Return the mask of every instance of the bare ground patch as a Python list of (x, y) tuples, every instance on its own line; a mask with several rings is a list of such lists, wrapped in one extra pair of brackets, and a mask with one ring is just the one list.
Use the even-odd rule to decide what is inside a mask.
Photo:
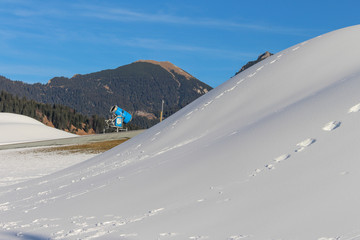
[(71, 145), (65, 146), (53, 147), (37, 149), (36, 152), (59, 152), (65, 154), (82, 153), (86, 153), (95, 154), (104, 152), (128, 140), (129, 139), (124, 139), (120, 140), (112, 140), (108, 141), (98, 142), (83, 144)]

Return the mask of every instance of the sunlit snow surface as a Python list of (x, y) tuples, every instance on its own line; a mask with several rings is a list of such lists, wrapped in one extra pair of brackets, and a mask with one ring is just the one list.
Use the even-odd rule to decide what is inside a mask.
[(250, 68), (208, 93), (161, 123), (110, 151), (89, 160), (56, 173), (13, 186), (0, 188), (0, 228), (4, 229), (0, 236), (4, 239), (157, 239), (209, 239), (220, 240), (257, 239), (295, 239), (340, 240), (360, 239), (360, 194), (358, 190), (360, 179), (360, 112), (360, 25), (335, 31), (299, 44), (283, 51)]
[(75, 137), (76, 135), (47, 126), (36, 120), (29, 117), (18, 114), (0, 112), (0, 145), (19, 143), (29, 142), (63, 138)]
[(88, 159), (97, 155), (98, 154), (84, 153), (73, 153), (62, 151), (46, 151), (52, 147), (44, 147), (40, 148), (13, 149), (5, 150), (0, 150), (0, 187), (11, 185), (47, 175)]

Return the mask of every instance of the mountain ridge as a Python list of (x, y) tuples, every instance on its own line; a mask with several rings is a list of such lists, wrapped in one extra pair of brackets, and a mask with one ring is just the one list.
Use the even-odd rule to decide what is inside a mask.
[(135, 61), (135, 63), (138, 62), (146, 62), (159, 65), (160, 66), (167, 70), (168, 70), (169, 73), (173, 75), (173, 76), (175, 80), (175, 75), (172, 74), (172, 70), (173, 71), (179, 74), (182, 74), (189, 80), (194, 77), (182, 69), (180, 68), (168, 61), (164, 61), (146, 60), (137, 60), (139, 61)]
[(159, 62), (152, 60), (139, 60), (139, 61), (124, 65), (114, 69), (109, 69), (86, 74), (75, 74), (72, 78), (62, 77), (55, 77), (51, 79), (45, 84), (29, 84), (0, 77), (0, 89), (21, 97), (26, 97), (43, 103), (60, 104), (70, 107), (81, 113), (89, 116), (95, 114), (105, 117), (109, 115), (109, 110), (112, 105), (117, 105), (125, 109), (132, 114), (134, 114), (133, 123), (141, 127), (146, 128), (155, 124), (158, 120), (161, 107), (161, 99), (165, 100), (166, 117), (170, 115), (213, 88), (202, 82), (180, 68), (169, 62)]

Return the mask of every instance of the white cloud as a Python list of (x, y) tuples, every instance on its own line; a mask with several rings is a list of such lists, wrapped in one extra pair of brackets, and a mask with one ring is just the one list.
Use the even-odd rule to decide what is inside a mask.
[(210, 56), (223, 58), (227, 58), (252, 57), (257, 55), (257, 53), (236, 51), (235, 49), (230, 50), (222, 48), (216, 48), (200, 46), (193, 45), (187, 44), (183, 44), (176, 42), (169, 41), (165, 39), (145, 38), (130, 38), (126, 39), (113, 37), (115, 38), (102, 38), (108, 43), (116, 45), (129, 47), (146, 49), (153, 50), (165, 51), (178, 52), (195, 52)]
[(95, 18), (112, 21), (129, 22), (153, 22), (167, 24), (187, 25), (198, 26), (213, 28), (221, 28), (240, 29), (264, 32), (272, 32), (291, 35), (303, 35), (308, 33), (310, 29), (292, 28), (267, 24), (243, 23), (224, 19), (206, 18), (196, 18), (159, 13), (148, 13), (121, 8), (113, 8), (90, 5), (74, 5), (76, 8), (81, 9), (77, 14), (87, 17)]

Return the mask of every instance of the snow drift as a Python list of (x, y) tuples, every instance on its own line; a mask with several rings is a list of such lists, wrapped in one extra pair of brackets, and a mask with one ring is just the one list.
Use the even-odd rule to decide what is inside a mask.
[(10, 113), (6, 113), (0, 112), (0, 145), (7, 144), (38, 141), (54, 139), (72, 137), (77, 136), (54, 128), (49, 127), (34, 119), (23, 115)]
[(360, 26), (354, 26), (329, 33), (299, 44), (270, 57), (234, 77), (189, 105), (168, 119), (121, 145), (95, 158), (48, 176), (12, 187), (0, 189), (0, 225), (4, 239), (174, 239), (210, 239), (221, 240), (256, 239), (316, 239), (320, 240), (360, 238), (360, 217), (358, 183), (360, 179), (360, 164), (359, 157), (360, 129)]

